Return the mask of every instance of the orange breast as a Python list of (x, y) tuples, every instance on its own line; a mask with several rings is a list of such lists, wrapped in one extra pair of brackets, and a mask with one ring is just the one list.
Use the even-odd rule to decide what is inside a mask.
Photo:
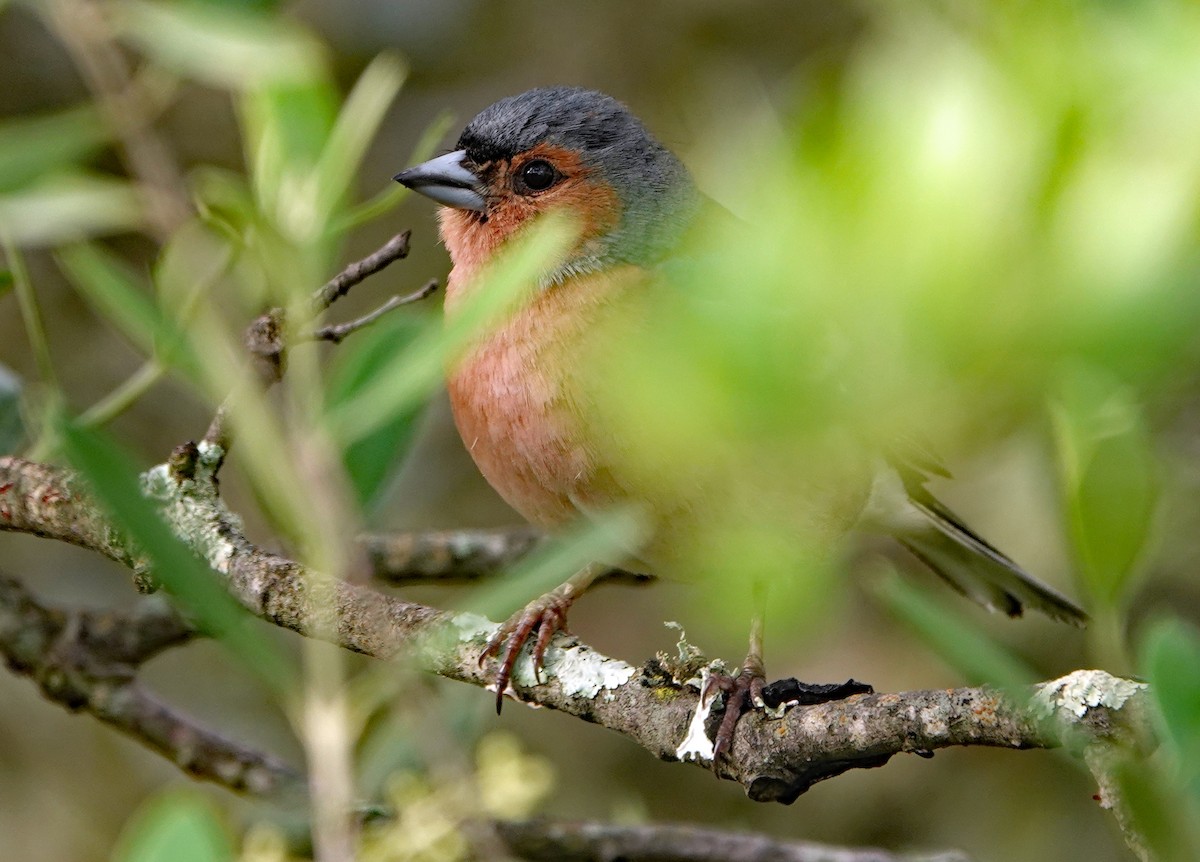
[[(576, 518), (578, 503), (601, 505), (612, 497), (609, 472), (600, 459), (587, 418), (586, 391), (577, 361), (582, 340), (597, 329), (600, 319), (628, 285), (642, 278), (639, 270), (628, 267), (601, 275), (583, 276), (542, 291), (530, 304), (481, 341), (449, 376), (449, 391), (456, 425), (468, 450), (486, 479), (511, 506), (535, 524), (552, 527)], [(447, 313), (451, 315), (466, 285), (459, 283), (460, 270), (458, 265), (447, 287)]]

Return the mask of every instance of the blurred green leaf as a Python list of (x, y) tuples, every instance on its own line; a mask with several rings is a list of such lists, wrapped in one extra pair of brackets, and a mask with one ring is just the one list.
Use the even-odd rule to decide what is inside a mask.
[(390, 54), (380, 54), (368, 65), (345, 100), (318, 162), (315, 175), (317, 208), (328, 220), (334, 217), (337, 204), (348, 197), (368, 147), (375, 136), (388, 109), (406, 78), (407, 68), (399, 58)]
[(1117, 761), (1113, 772), (1133, 827), (1145, 841), (1150, 855), (1143, 857), (1161, 862), (1194, 862), (1200, 852), (1200, 830), (1197, 826), (1200, 812), (1192, 799), (1180, 795), (1172, 776), (1164, 776), (1153, 768), (1147, 760), (1126, 756)]
[(21, 408), (22, 390), (22, 381), (8, 366), (0, 363), (0, 455), (12, 454), (18, 451), (26, 436)]
[(72, 282), (103, 316), (111, 322), (135, 345), (148, 355), (156, 356), (166, 365), (183, 369), (193, 380), (198, 378), (198, 361), (185, 336), (171, 319), (165, 315), (154, 301), (135, 285), (133, 277), (125, 270), (123, 263), (109, 253), (94, 245), (80, 244), (61, 250), (55, 257)]
[(142, 226), (142, 208), (133, 187), (123, 180), (80, 174), (49, 176), (37, 183), (0, 197), (0, 231), (20, 246), (53, 246), (94, 236), (134, 231)]
[(212, 802), (198, 793), (173, 791), (156, 797), (141, 808), (126, 825), (113, 857), (116, 862), (231, 862), (236, 858), (231, 838)]
[(288, 658), (252, 627), (255, 622), (226, 591), (215, 573), (180, 541), (166, 524), (139, 484), (139, 470), (131, 458), (106, 434), (60, 415), (56, 424), (65, 454), (86, 482), (91, 493), (120, 528), (151, 561), (153, 576), (176, 598), (201, 629), (217, 639), (274, 690), (283, 694), (295, 687), (297, 675)]
[(23, 186), (45, 174), (59, 172), (96, 152), (108, 141), (109, 134), (95, 105), (87, 105), (40, 116), (9, 119), (0, 124), (0, 192), (8, 192)]
[(927, 595), (925, 591), (909, 584), (893, 572), (878, 584), (877, 593), (891, 612), (911, 629), (924, 643), (948, 665), (956, 670), (970, 684), (988, 684), (1011, 689), (1030, 684), (1038, 679), (1035, 672), (1002, 646), (985, 635), (978, 626), (966, 623), (959, 615)]
[(1156, 703), (1161, 724), (1161, 737), (1178, 769), (1182, 781), (1200, 802), (1200, 631), (1178, 619), (1160, 621), (1150, 628), (1142, 642), (1141, 664), (1150, 684), (1150, 692)]
[[(334, 222), (330, 229), (335, 234), (344, 232), (354, 227), (372, 220), (391, 210), (407, 197), (410, 190), (389, 179), (385, 188), (368, 200), (353, 208)], [(425, 129), (407, 160), (403, 164), (407, 166), (422, 162), (429, 158), (448, 131), (453, 118), (449, 112), (443, 112)]]
[(1073, 547), (1085, 584), (1097, 602), (1110, 607), (1122, 600), (1139, 556), (1148, 540), (1157, 502), (1159, 481), (1149, 435), (1133, 392), (1100, 371), (1079, 367), (1065, 375), (1059, 398), (1052, 406), (1063, 495)]
[(270, 84), (300, 84), (325, 77), (326, 54), (319, 42), (303, 28), (284, 17), (264, 14), (246, 7), (202, 2), (145, 2), (141, 0), (121, 0), (113, 4), (115, 22), (119, 33), (134, 43), (139, 50), (163, 66), (215, 86), (238, 90)]
[[(335, 408), (351, 399), (419, 336), (428, 324), (428, 319), (402, 315), (394, 315), (357, 334), (338, 349), (327, 387), (327, 406)], [(399, 411), (388, 421), (350, 445), (344, 452), (345, 466), (360, 504), (366, 512), (385, 489), (388, 481), (403, 460), (415, 429), (415, 424), (423, 405), (411, 405), (408, 409)]]
[(595, 513), (539, 548), (510, 568), (502, 578), (491, 579), (484, 587), (472, 591), (464, 609), (492, 617), (503, 618), (532, 599), (559, 585), (592, 562), (622, 559), (644, 539), (645, 524), (642, 512), (632, 507), (617, 507), (607, 511)]
[(2, 298), (14, 288), (15, 280), (13, 273), (8, 270), (0, 270), (0, 298)]

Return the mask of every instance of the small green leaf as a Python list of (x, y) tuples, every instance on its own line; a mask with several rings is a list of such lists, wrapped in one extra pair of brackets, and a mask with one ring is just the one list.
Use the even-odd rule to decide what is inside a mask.
[(25, 429), (21, 408), (22, 386), (20, 378), (7, 366), (0, 364), (0, 455), (12, 454), (18, 451), (25, 439)]
[(181, 368), (193, 379), (198, 379), (198, 364), (185, 336), (148, 295), (136, 286), (132, 277), (115, 257), (97, 246), (81, 243), (58, 252), (57, 259), (63, 270), (84, 296), (135, 345), (147, 354), (156, 356), (166, 365)]
[(958, 671), (966, 681), (973, 684), (985, 683), (1011, 689), (1026, 685), (1038, 679), (1034, 671), (1003, 647), (981, 632), (978, 627), (966, 623), (955, 613), (893, 573), (880, 582), (876, 592), (896, 618), (904, 623), (947, 664)]
[(50, 177), (15, 192), (0, 196), (0, 232), (16, 244), (22, 246), (53, 246), (90, 237), (133, 231), (142, 226), (142, 207), (132, 186), (126, 181), (83, 174), (70, 174)]
[(1142, 642), (1141, 663), (1150, 684), (1150, 692), (1158, 707), (1161, 737), (1185, 784), (1200, 801), (1200, 631), (1178, 619), (1160, 621), (1150, 629)]
[(126, 825), (114, 855), (115, 862), (232, 862), (235, 858), (232, 840), (212, 802), (196, 792), (169, 792), (153, 799), (139, 810)]
[(123, 0), (114, 4), (116, 26), (121, 34), (136, 44), (139, 50), (164, 67), (212, 85), (237, 90), (273, 83), (298, 84), (325, 76), (326, 56), (319, 42), (307, 31), (287, 18), (262, 13), (245, 7), (198, 2), (159, 3), (140, 0)]
[(15, 285), (15, 279), (13, 274), (10, 270), (4, 269), (0, 271), (0, 299), (12, 290)]
[[(329, 381), (327, 404), (333, 408), (348, 401), (380, 372), (424, 330), (425, 322), (410, 315), (397, 314), (356, 335), (339, 348)], [(344, 462), (360, 504), (367, 510), (386, 487), (389, 479), (404, 460), (422, 406), (413, 404), (410, 409), (397, 412), (389, 421), (350, 445), (344, 452)]]
[(11, 119), (0, 124), (0, 191), (6, 192), (19, 188), (44, 175), (61, 171), (90, 156), (104, 146), (110, 135), (95, 105), (85, 105), (56, 113)]
[(1157, 468), (1140, 408), (1131, 390), (1094, 369), (1078, 368), (1065, 377), (1058, 402), (1052, 407), (1060, 469), (1062, 490), (1073, 547), (1084, 581), (1097, 603), (1111, 607), (1121, 601), (1148, 538), (1156, 508), (1158, 491)]
[(120, 528), (150, 560), (154, 576), (184, 607), (200, 628), (217, 639), (275, 690), (286, 693), (293, 685), (297, 676), (288, 659), (252, 627), (253, 621), (228, 593), (208, 565), (192, 553), (171, 530), (140, 486), (137, 467), (129, 456), (103, 431), (86, 427), (60, 414), (56, 426), (64, 452), (86, 482), (92, 494)]

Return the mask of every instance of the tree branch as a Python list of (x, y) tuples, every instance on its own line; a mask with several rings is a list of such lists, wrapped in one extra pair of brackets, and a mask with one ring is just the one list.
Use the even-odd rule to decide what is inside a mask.
[(730, 832), (687, 825), (656, 824), (629, 826), (594, 822), (532, 821), (501, 821), (495, 824), (496, 831), (514, 854), (532, 862), (606, 862), (617, 859), (633, 862), (969, 862), (968, 856), (956, 851), (927, 854), (894, 854), (874, 849), (842, 848), (802, 841), (779, 841), (757, 834)]
[(34, 680), (47, 698), (73, 711), (84, 710), (159, 753), (189, 774), (234, 789), (262, 795), (297, 791), (303, 788), (301, 776), (281, 761), (235, 743), (166, 706), (135, 680), (140, 664), (166, 648), (188, 642), (195, 632), (157, 597), (146, 599), (134, 613), (63, 611), (40, 604), (18, 581), (0, 576), (0, 652), (11, 670)]
[[(1065, 739), (1080, 747), (1123, 744), (1145, 731), (1144, 686), (1095, 671), (1083, 671), (1034, 689), (1032, 698), (1012, 697), (985, 687), (861, 695), (834, 702), (786, 709), (776, 718), (757, 711), (742, 718), (729, 757), (717, 766), (718, 776), (739, 782), (753, 800), (789, 803), (817, 782), (851, 769), (881, 766), (897, 753), (930, 751), (951, 746), (980, 745), (1020, 749), (1058, 745)], [(176, 534), (224, 578), (232, 595), (251, 612), (278, 625), (334, 641), (343, 647), (384, 659), (407, 653), (441, 676), (485, 687), (494, 679), (491, 666), (480, 667), (481, 652), (496, 624), (472, 614), (452, 614), (327, 577), (252, 544), (218, 496), (213, 474), (224, 453), (202, 443), (193, 477), (184, 479), (162, 464), (145, 476), (147, 490)], [(698, 711), (698, 680), (676, 680), (655, 661), (642, 669), (598, 653), (570, 636), (558, 635), (547, 652), (542, 684), (536, 682), (528, 653), (516, 664), (510, 696), (518, 700), (563, 711), (622, 733), (661, 759), (710, 760), (713, 726), (720, 717), (713, 703)], [(13, 458), (0, 458), (1, 527), (69, 541), (128, 563), (133, 559), (89, 500), (72, 492), (67, 472)]]

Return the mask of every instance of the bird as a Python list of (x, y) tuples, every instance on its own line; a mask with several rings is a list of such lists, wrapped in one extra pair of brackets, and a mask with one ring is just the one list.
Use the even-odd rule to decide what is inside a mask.
[[(699, 191), (688, 169), (620, 100), (583, 87), (556, 86), (531, 89), (487, 106), (467, 124), (451, 151), (397, 173), (394, 180), (440, 204), (438, 229), (452, 264), (445, 292), (445, 316), (453, 317), (482, 282), (479, 276), (500, 251), (540, 216), (555, 212), (570, 214), (579, 230), (573, 247), (542, 272), (533, 299), (498, 326), (483, 335), (448, 375), (447, 386), (456, 427), (481, 473), (505, 501), (535, 525), (555, 531), (629, 497), (653, 511), (651, 540), (631, 551), (652, 568), (705, 511), (697, 501), (658, 495), (614, 456), (608, 428), (593, 415), (580, 360), (585, 340), (673, 259), (698, 220), (716, 206)], [(858, 527), (886, 531), (957, 591), (991, 609), (1017, 617), (1028, 606), (1064, 622), (1082, 626), (1088, 617), (1076, 604), (1033, 577), (978, 534), (927, 490), (928, 480), (950, 474), (923, 446), (898, 444), (881, 453), (864, 453), (846, 489), (830, 495), (816, 482), (797, 482), (797, 493), (813, 493), (821, 510), (808, 529), (831, 541)], [(609, 566), (598, 560), (513, 615), (489, 641), (480, 662), (495, 657), (498, 712), (515, 662), (531, 640), (535, 674), (554, 633), (566, 629), (567, 609)], [(729, 747), (740, 715), (751, 704), (760, 706), (764, 680), (761, 623), (751, 623), (750, 649), (740, 671), (710, 683), (728, 694), (714, 748), (713, 767)]]

